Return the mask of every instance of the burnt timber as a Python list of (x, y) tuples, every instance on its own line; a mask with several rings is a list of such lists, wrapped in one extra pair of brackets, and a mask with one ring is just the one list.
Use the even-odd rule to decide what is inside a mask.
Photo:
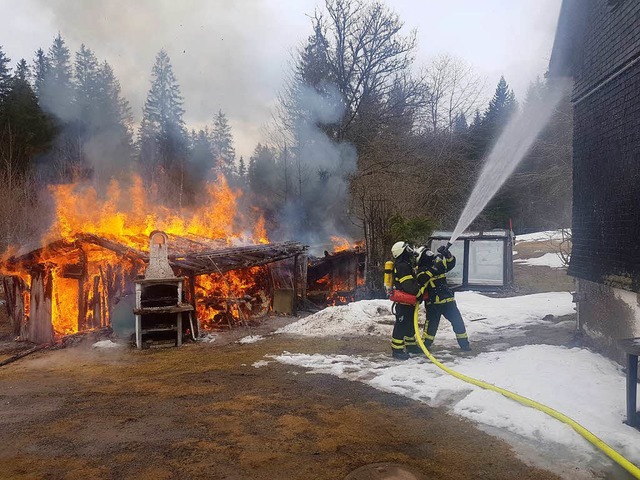
[[(112, 308), (122, 296), (132, 293), (136, 279), (143, 272), (149, 260), (149, 252), (129, 245), (147, 245), (149, 239), (145, 234), (138, 237), (122, 237), (122, 240), (84, 233), (74, 236), (72, 240), (57, 240), (45, 246), (7, 258), (0, 262), (0, 270), (4, 275), (3, 281), (7, 297), (6, 307), (12, 323), (14, 333), (24, 339), (38, 343), (48, 343), (54, 340), (52, 321), (53, 310), (60, 307), (60, 301), (52, 293), (54, 278), (75, 285), (77, 308), (77, 318), (69, 318), (70, 322), (77, 325), (78, 332), (110, 326)], [(197, 276), (211, 274), (223, 274), (231, 271), (266, 265), (290, 258), (297, 262), (297, 257), (306, 253), (308, 247), (296, 242), (289, 242), (233, 247), (229, 246), (225, 241), (193, 236), (179, 236), (169, 234), (169, 249), (168, 260), (175, 273), (188, 279), (187, 302), (196, 308), (195, 284)], [(105, 253), (110, 254), (109, 259), (95, 260)]]

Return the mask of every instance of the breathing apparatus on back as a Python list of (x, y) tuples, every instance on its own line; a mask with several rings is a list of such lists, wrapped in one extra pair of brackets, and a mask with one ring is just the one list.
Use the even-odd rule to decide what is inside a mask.
[[(409, 305), (415, 305), (417, 302), (416, 296), (394, 288), (395, 266), (395, 261), (386, 261), (384, 267), (384, 286), (389, 299), (395, 303), (399, 303)], [(401, 242), (397, 242), (391, 247), (392, 255), (396, 260), (404, 255), (415, 256), (417, 252), (406, 242)]]

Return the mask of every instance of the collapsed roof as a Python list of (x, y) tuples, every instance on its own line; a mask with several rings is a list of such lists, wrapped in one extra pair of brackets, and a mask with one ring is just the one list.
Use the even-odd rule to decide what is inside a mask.
[[(259, 266), (297, 256), (306, 252), (309, 247), (293, 241), (257, 245), (239, 246), (229, 246), (226, 242), (192, 235), (184, 236), (169, 234), (169, 262), (172, 266), (194, 275), (214, 273), (224, 273), (232, 270)], [(119, 255), (135, 260), (149, 261), (149, 252), (131, 247), (127, 243), (143, 245), (148, 241), (146, 235), (138, 237), (123, 237), (130, 241), (125, 242), (107, 238), (92, 234), (81, 233), (74, 236), (72, 241), (64, 240), (57, 240), (45, 246), (17, 256), (10, 257), (3, 262), (6, 270), (14, 271), (26, 268), (33, 264), (50, 262), (78, 251), (82, 244), (90, 244), (110, 250)]]

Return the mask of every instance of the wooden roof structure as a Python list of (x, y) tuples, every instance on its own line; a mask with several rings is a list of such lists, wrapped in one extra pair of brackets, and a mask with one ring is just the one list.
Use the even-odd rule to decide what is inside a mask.
[[(304, 254), (309, 247), (294, 241), (234, 247), (229, 245), (224, 241), (195, 236), (180, 236), (169, 234), (169, 262), (172, 266), (194, 275), (214, 273), (223, 273), (233, 270), (259, 266)], [(93, 234), (82, 233), (75, 236), (73, 241), (57, 240), (45, 246), (17, 256), (10, 257), (3, 262), (6, 269), (14, 270), (34, 264), (53, 261), (57, 257), (71, 255), (79, 250), (82, 244), (92, 244), (112, 251), (119, 255), (136, 260), (149, 261), (148, 251), (131, 247), (128, 243), (139, 245), (148, 245), (148, 238), (143, 235), (136, 237), (126, 237), (130, 242), (122, 242)]]

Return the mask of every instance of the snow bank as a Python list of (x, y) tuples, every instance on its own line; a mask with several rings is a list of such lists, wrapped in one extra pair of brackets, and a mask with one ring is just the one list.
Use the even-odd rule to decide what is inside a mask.
[[(585, 349), (542, 345), (531, 345), (498, 352), (488, 352), (467, 358), (457, 358), (447, 364), (457, 371), (489, 382), (541, 402), (573, 418), (635, 463), (640, 463), (640, 432), (621, 423), (625, 417), (625, 377), (620, 367), (612, 361)], [(478, 423), (504, 429), (547, 445), (564, 444), (576, 452), (578, 462), (601, 454), (568, 426), (536, 410), (521, 405), (494, 392), (484, 390), (461, 381), (447, 374), (423, 358), (415, 358), (403, 363), (395, 362), (381, 355), (371, 358), (341, 355), (312, 355), (286, 353), (271, 357), (282, 363), (308, 368), (313, 373), (324, 373), (355, 381), (360, 381), (383, 391), (395, 393), (435, 406), (445, 406), (455, 413)]]
[[(514, 297), (502, 298), (491, 298), (475, 292), (458, 292), (456, 296), (457, 303), (465, 321), (470, 338), (486, 337), (493, 338), (498, 335), (504, 336), (524, 334), (523, 329), (532, 325), (550, 323), (545, 317), (569, 315), (575, 313), (572, 295), (568, 292), (551, 292)], [(438, 337), (455, 340), (455, 336), (448, 322), (441, 320)], [(478, 318), (483, 320), (472, 321)]]
[[(571, 294), (567, 292), (553, 292), (508, 298), (493, 298), (474, 292), (458, 292), (456, 296), (457, 302), (465, 321), (471, 339), (487, 336), (491, 338), (498, 334), (503, 336), (524, 335), (523, 329), (533, 324), (549, 322), (543, 318), (548, 315), (559, 316), (575, 313)], [(395, 317), (391, 312), (391, 302), (387, 300), (364, 300), (341, 306), (330, 307), (277, 330), (276, 333), (283, 333), (317, 337), (355, 335), (390, 335)], [(438, 337), (438, 341), (456, 343), (455, 336), (448, 321), (441, 321)], [(420, 322), (424, 324), (424, 307), (420, 306)]]
[(526, 265), (537, 266), (547, 266), (553, 268), (564, 268), (565, 266), (561, 258), (558, 254), (554, 253), (547, 253), (540, 257), (524, 259), (520, 259), (514, 260), (514, 264), (515, 263)]
[[(562, 230), (556, 230), (554, 231), (544, 231), (521, 235), (516, 235), (516, 243), (527, 242), (535, 242), (555, 240), (562, 240)], [(570, 234), (570, 230), (565, 230), (568, 231)]]
[(308, 336), (318, 336), (363, 335), (388, 335), (391, 327), (383, 323), (393, 323), (395, 318), (391, 311), (392, 303), (388, 300), (364, 300), (340, 306), (328, 307), (321, 311), (279, 329), (274, 333), (284, 333)]

